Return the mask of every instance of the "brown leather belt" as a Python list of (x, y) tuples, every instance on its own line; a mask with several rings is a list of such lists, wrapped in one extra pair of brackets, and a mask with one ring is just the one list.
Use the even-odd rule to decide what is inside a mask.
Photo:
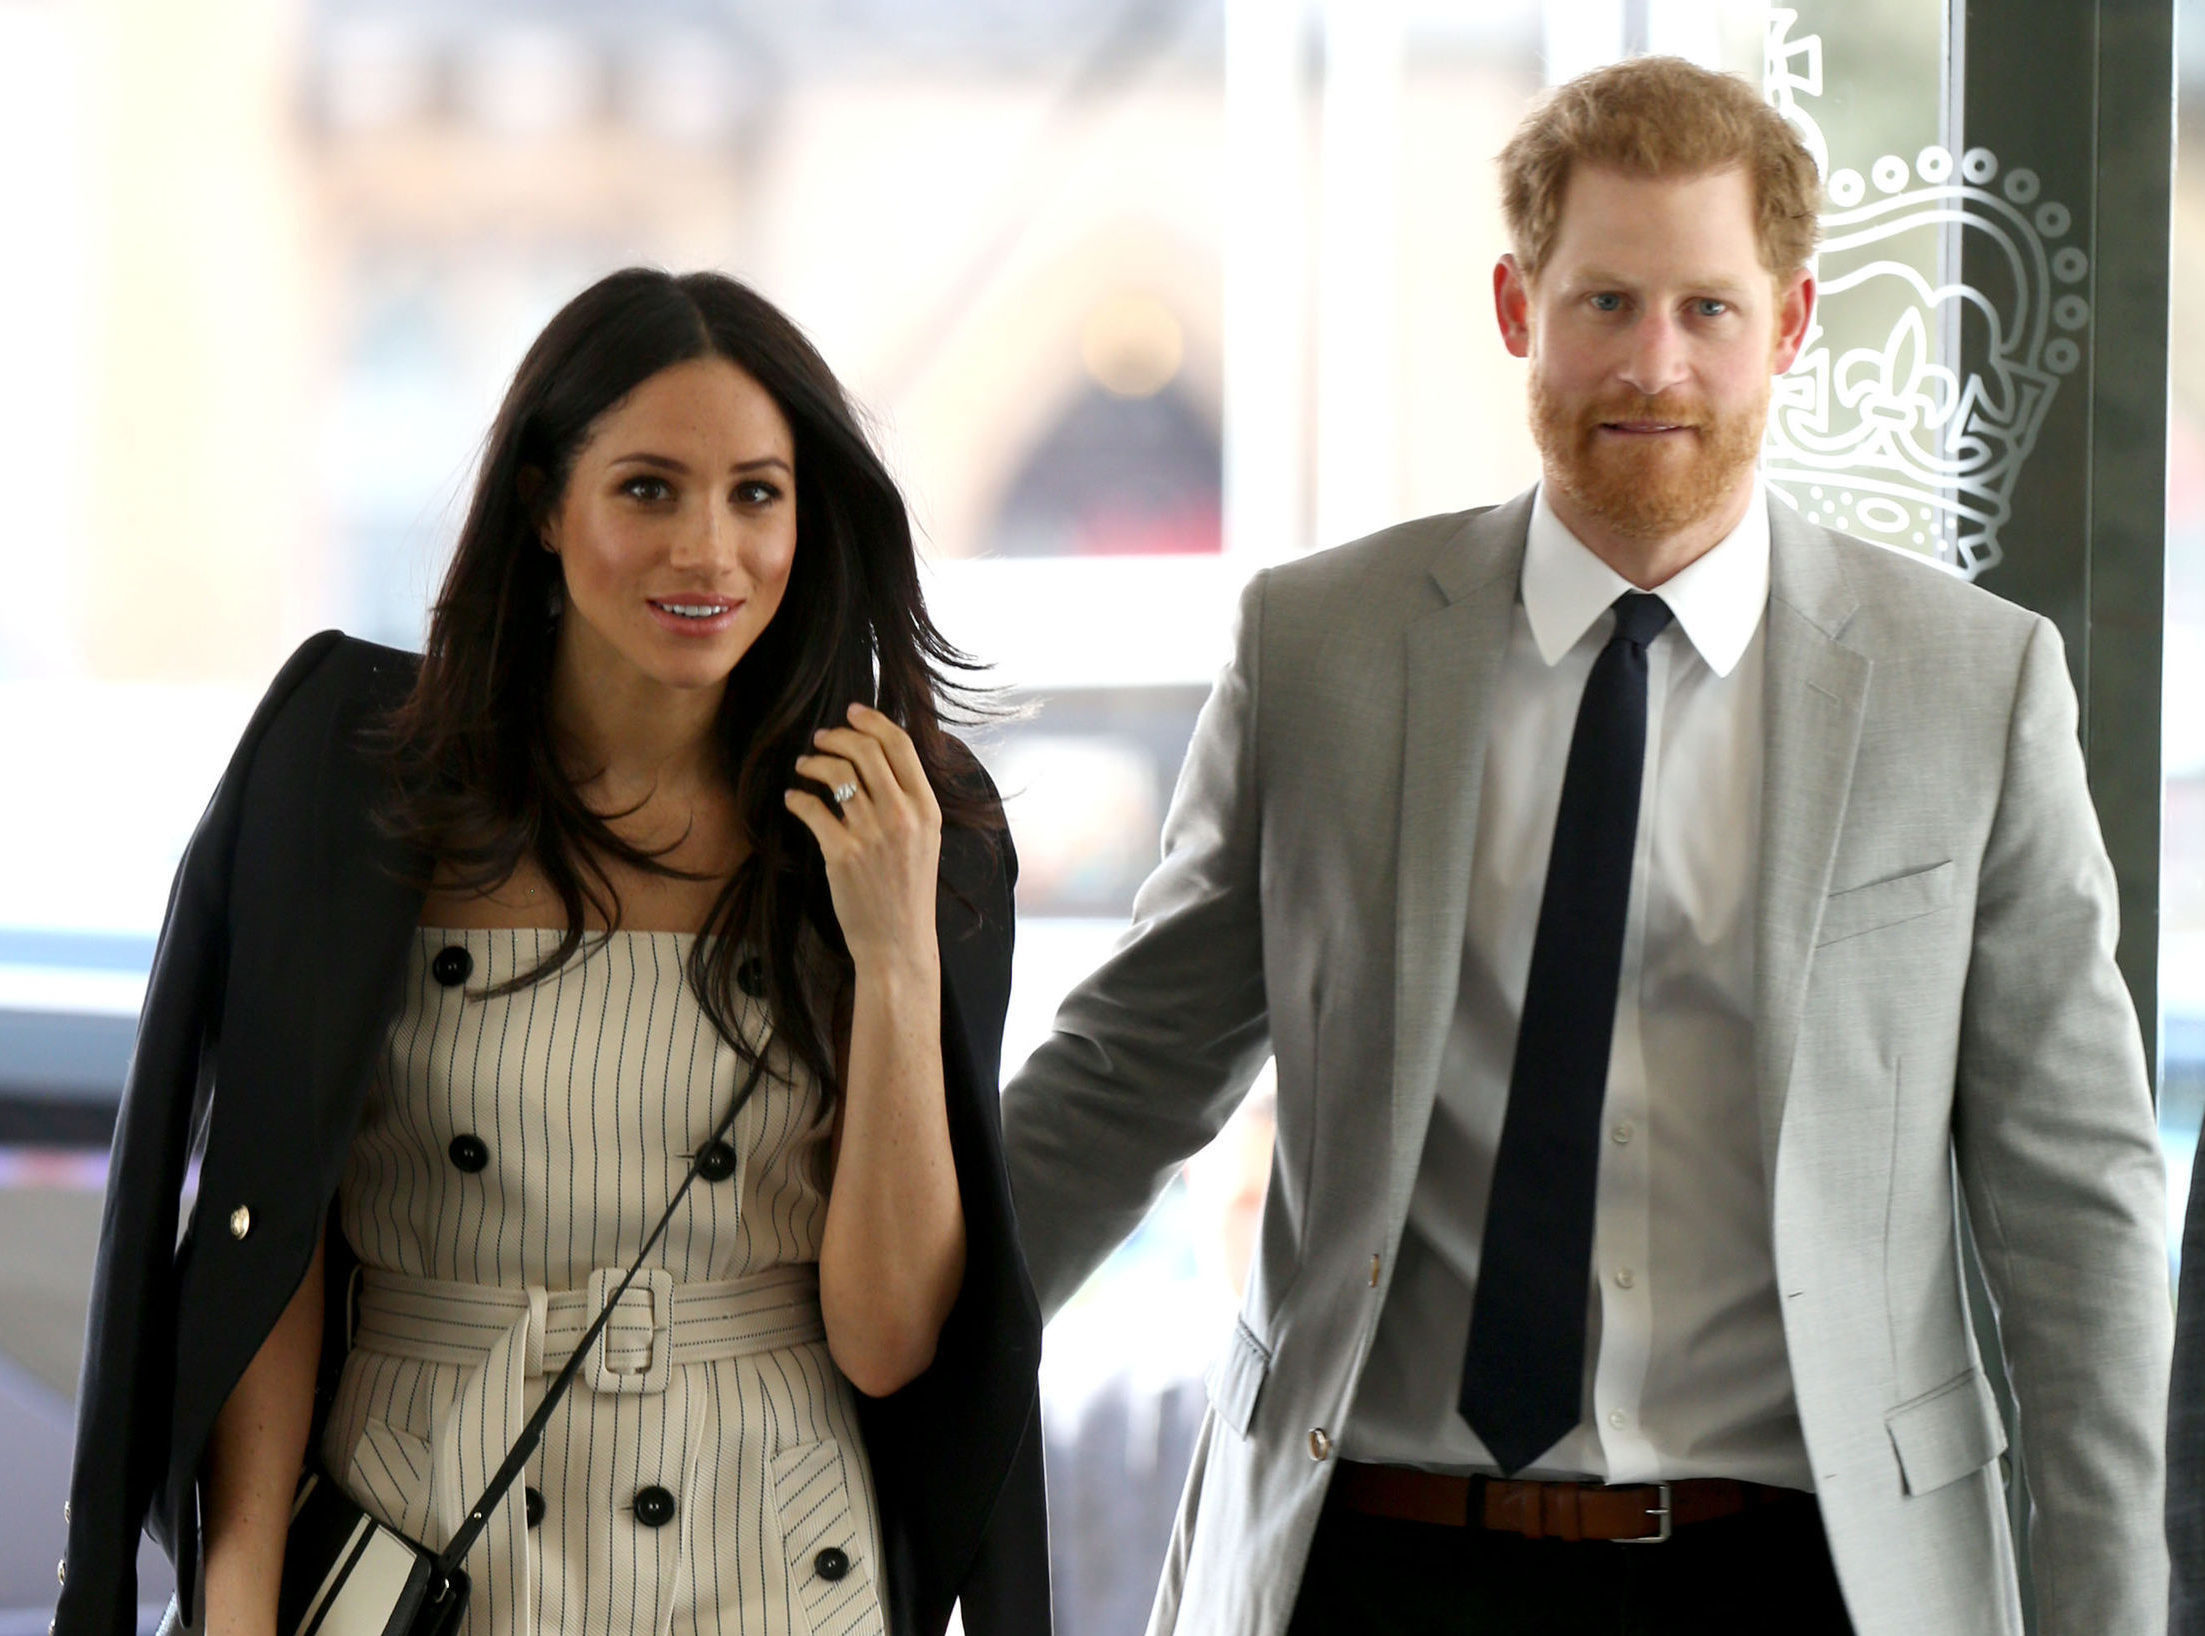
[(1331, 1483), (1331, 1501), (1356, 1512), (1400, 1520), (1511, 1532), (1530, 1539), (1656, 1543), (1668, 1539), (1675, 1528), (1732, 1516), (1770, 1505), (1811, 1501), (1811, 1496), (1800, 1491), (1729, 1479), (1693, 1479), (1667, 1483), (1611, 1486), (1567, 1481), (1554, 1482), (1456, 1476), (1343, 1460)]

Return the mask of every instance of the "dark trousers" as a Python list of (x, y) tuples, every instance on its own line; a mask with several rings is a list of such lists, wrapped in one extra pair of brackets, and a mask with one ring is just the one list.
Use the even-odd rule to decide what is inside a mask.
[(1648, 1545), (1525, 1539), (1515, 1534), (1367, 1516), (1327, 1503), (1301, 1585), (1289, 1636), (1397, 1636), (1760, 1636), (1852, 1636), (1815, 1502), (1804, 1494), (1800, 1500), (1681, 1528), (1666, 1542)]

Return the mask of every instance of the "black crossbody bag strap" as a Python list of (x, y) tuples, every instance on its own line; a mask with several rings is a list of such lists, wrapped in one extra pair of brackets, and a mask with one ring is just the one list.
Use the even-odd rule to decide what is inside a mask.
[(765, 1068), (762, 1051), (732, 1105), (690, 1160), (689, 1169), (635, 1259), (544, 1394), (507, 1455), (435, 1564), (439, 1577), (447, 1583), (535, 1451), (546, 1425), (628, 1288), (659, 1241), (697, 1176), (705, 1152), (724, 1137), (753, 1093)]

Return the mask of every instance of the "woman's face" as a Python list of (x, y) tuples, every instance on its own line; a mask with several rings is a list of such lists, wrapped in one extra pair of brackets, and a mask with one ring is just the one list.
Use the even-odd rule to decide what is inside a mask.
[(618, 687), (644, 681), (682, 690), (719, 688), (775, 615), (787, 586), (797, 541), (793, 436), (777, 404), (757, 381), (724, 358), (706, 357), (670, 366), (644, 381), (603, 417), (578, 455), (542, 541), (560, 560), (567, 604), (559, 636), (561, 664), (571, 673)]

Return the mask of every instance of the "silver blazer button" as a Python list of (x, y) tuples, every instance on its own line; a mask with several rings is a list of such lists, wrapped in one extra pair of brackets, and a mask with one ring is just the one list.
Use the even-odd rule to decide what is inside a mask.
[(1321, 1462), (1328, 1458), (1332, 1450), (1332, 1440), (1325, 1428), (1320, 1427), (1310, 1430), (1308, 1441), (1311, 1459)]
[(251, 1230), (252, 1220), (249, 1208), (241, 1205), (232, 1212), (229, 1218), (229, 1229), (234, 1239), (243, 1240)]

